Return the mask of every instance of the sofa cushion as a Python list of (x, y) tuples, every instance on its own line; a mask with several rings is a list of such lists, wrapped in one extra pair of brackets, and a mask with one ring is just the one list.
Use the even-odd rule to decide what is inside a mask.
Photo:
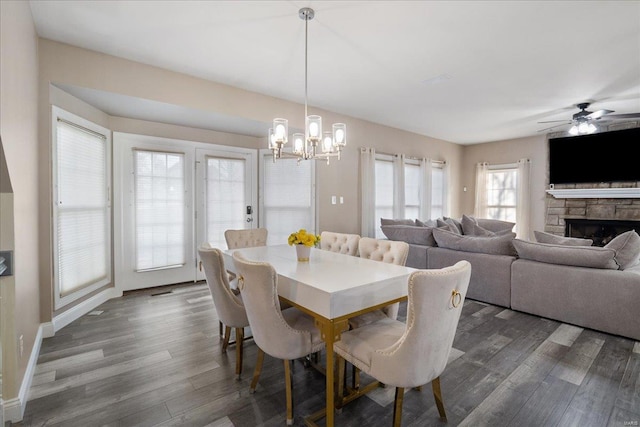
[(381, 228), (384, 234), (389, 240), (402, 241), (412, 244), (428, 246), (437, 246), (433, 236), (433, 231), (434, 227), (403, 225), (383, 225)]
[(608, 243), (604, 248), (613, 249), (615, 252), (615, 259), (621, 270), (624, 270), (635, 266), (640, 263), (640, 236), (633, 229), (617, 236)]
[(415, 220), (411, 219), (390, 219), (382, 218), (380, 219), (381, 223), (381, 226), (388, 225), (416, 225)]
[(605, 269), (618, 269), (618, 265), (615, 259), (616, 251), (610, 248), (606, 248), (590, 246), (571, 246), (532, 242), (519, 239), (514, 239), (513, 244), (516, 249), (519, 258), (531, 260), (545, 263)]
[(563, 245), (570, 246), (592, 246), (594, 240), (583, 238), (576, 238), (559, 236), (549, 233), (534, 230), (534, 234), (535, 238), (538, 243), (543, 243)]
[(441, 228), (433, 229), (433, 235), (438, 246), (450, 249), (471, 252), (504, 255), (515, 255), (515, 251), (512, 242), (515, 237), (515, 233), (503, 234), (492, 236), (476, 236), (460, 235)]

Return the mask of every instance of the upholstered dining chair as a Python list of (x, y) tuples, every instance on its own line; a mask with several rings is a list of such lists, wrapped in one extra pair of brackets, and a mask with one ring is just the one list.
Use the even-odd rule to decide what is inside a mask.
[[(409, 246), (406, 242), (375, 239), (373, 238), (363, 237), (359, 240), (358, 251), (360, 257), (393, 264), (404, 266), (408, 256)], [(360, 315), (349, 320), (349, 324), (351, 328), (357, 328), (382, 318), (387, 317), (395, 320), (397, 317), (400, 303), (395, 303), (378, 310)]]
[(242, 254), (235, 252), (233, 256), (238, 276), (238, 284), (247, 312), (249, 322), (255, 342), (259, 349), (258, 358), (250, 388), (251, 393), (255, 391), (261, 371), (265, 353), (272, 357), (284, 360), (286, 403), (287, 409), (286, 420), (288, 426), (293, 424), (292, 384), (291, 377), (291, 361), (322, 350), (324, 346), (319, 330), (315, 327), (313, 319), (294, 307), (281, 310), (277, 292), (277, 274), (273, 267), (268, 263), (248, 261)]
[(436, 405), (441, 419), (447, 421), (440, 386), (440, 377), (446, 366), (453, 342), (470, 279), (471, 265), (468, 261), (463, 260), (451, 266), (440, 269), (420, 270), (411, 274), (408, 281), (408, 290), (407, 319), (406, 323), (387, 318), (341, 334), (341, 339), (334, 344), (338, 367), (338, 398), (341, 402), (344, 395), (343, 381), (345, 368), (345, 360), (385, 385), (396, 387), (393, 426), (400, 426), (404, 389), (418, 387), (431, 382)]
[(232, 249), (252, 247), (263, 246), (267, 245), (268, 230), (265, 228), (258, 228), (254, 229), (227, 229), (224, 234), (228, 249)]
[(225, 268), (222, 252), (218, 248), (213, 248), (207, 244), (202, 244), (198, 251), (209, 289), (221, 324), (225, 324), (225, 329), (223, 341), (222, 351), (226, 352), (230, 341), (231, 329), (235, 329), (236, 361), (236, 375), (239, 380), (242, 371), (243, 357), (244, 328), (249, 326), (249, 322), (241, 296), (232, 291), (228, 279), (228, 275)]
[(349, 234), (326, 231), (321, 232), (320, 248), (323, 250), (356, 256), (358, 252), (358, 245), (361, 237), (356, 234)]

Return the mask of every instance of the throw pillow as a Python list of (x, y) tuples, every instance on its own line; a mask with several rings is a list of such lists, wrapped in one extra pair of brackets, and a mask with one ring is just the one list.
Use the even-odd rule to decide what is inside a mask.
[(514, 239), (513, 244), (516, 249), (519, 258), (551, 264), (568, 265), (573, 266), (606, 269), (618, 269), (618, 265), (615, 260), (616, 251), (612, 249), (592, 246), (571, 246), (532, 242), (519, 239)]
[(438, 246), (450, 249), (471, 252), (515, 256), (515, 250), (512, 244), (515, 237), (515, 233), (495, 235), (486, 237), (480, 236), (475, 236), (461, 235), (448, 231), (443, 228), (437, 228), (432, 230), (434, 238)]
[(562, 245), (573, 246), (592, 246), (593, 242), (593, 239), (578, 238), (566, 237), (554, 235), (553, 234), (534, 230), (534, 234), (535, 238), (538, 243), (545, 243)]
[(479, 226), (475, 218), (463, 214), (461, 222), (464, 235), (483, 236), (492, 236), (497, 234), (484, 228)]
[(479, 226), (483, 227), (483, 228), (496, 233), (499, 233), (503, 231), (510, 232), (512, 231), (515, 224), (514, 222), (511, 222), (493, 219), (481, 218), (474, 218)]
[(414, 220), (412, 219), (389, 219), (381, 218), (380, 221), (381, 221), (381, 225), (416, 225)]
[(463, 234), (463, 232), (461, 220), (449, 217), (443, 217), (443, 220), (449, 224), (450, 224), (454, 225), (457, 229), (459, 234)]
[(422, 221), (418, 219), (415, 220), (415, 225), (419, 226), (436, 227), (437, 227), (437, 223), (436, 220), (430, 219), (426, 221)]
[(438, 218), (436, 221), (437, 227), (440, 228), (444, 229), (456, 234), (462, 234), (462, 230), (458, 228), (453, 220), (449, 219), (447, 220)]
[(434, 227), (413, 226), (405, 225), (383, 225), (381, 228), (384, 234), (389, 240), (402, 241), (412, 244), (427, 246), (436, 246), (436, 242), (433, 236), (433, 231)]
[(604, 248), (613, 249), (615, 252), (615, 259), (621, 270), (624, 270), (634, 266), (640, 263), (640, 236), (633, 229), (617, 236), (608, 243)]

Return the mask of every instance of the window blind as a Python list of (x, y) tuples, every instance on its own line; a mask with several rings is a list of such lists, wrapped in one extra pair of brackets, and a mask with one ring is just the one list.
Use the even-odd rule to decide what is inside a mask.
[(224, 235), (226, 229), (244, 229), (246, 224), (245, 219), (246, 200), (245, 189), (245, 175), (246, 161), (242, 159), (234, 159), (207, 157), (206, 164), (206, 190), (207, 240), (211, 246), (219, 248), (226, 248), (226, 241)]
[(420, 204), (421, 182), (420, 166), (418, 163), (414, 164), (405, 162), (404, 166), (405, 196), (405, 211), (404, 218), (413, 219), (420, 218)]
[(431, 194), (431, 217), (432, 219), (444, 217), (445, 197), (445, 175), (444, 168), (432, 165), (431, 174), (432, 191)]
[(284, 244), (291, 233), (303, 228), (309, 231), (314, 231), (314, 215), (312, 201), (312, 170), (310, 161), (299, 162), (288, 160), (282, 160), (274, 163), (272, 154), (264, 155), (262, 163), (264, 176), (263, 193), (263, 222), (268, 231), (268, 244)]
[(394, 185), (393, 184), (393, 162), (391, 161), (376, 159), (375, 164), (375, 229), (376, 231), (375, 238), (385, 238), (380, 227), (380, 218), (393, 218)]
[(106, 279), (109, 271), (108, 208), (107, 183), (107, 154), (105, 137), (62, 120), (58, 120), (56, 126), (56, 176), (57, 182), (56, 221), (57, 253), (57, 277), (60, 296), (65, 296), (76, 290)]
[(141, 271), (182, 266), (185, 262), (185, 192), (184, 171), (185, 167), (183, 154), (140, 150), (135, 150), (134, 156), (135, 196), (136, 271)]

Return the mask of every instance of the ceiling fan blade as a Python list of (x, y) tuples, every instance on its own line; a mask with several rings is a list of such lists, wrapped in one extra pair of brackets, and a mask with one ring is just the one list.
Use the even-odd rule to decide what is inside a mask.
[(591, 119), (599, 119), (599, 118), (614, 112), (615, 111), (611, 110), (602, 109), (594, 112), (592, 112), (586, 116), (586, 118)]
[(552, 123), (563, 122), (567, 122), (567, 119), (562, 119), (564, 120), (558, 120), (544, 121), (540, 121), (537, 123)]
[(609, 119), (629, 119), (640, 118), (640, 113), (627, 113), (629, 114), (625, 114), (607, 115), (606, 118)]
[(539, 132), (548, 131), (561, 126), (567, 125), (572, 123), (571, 121), (567, 122), (565, 120), (565, 123), (560, 124), (552, 126), (547, 128), (541, 129), (536, 132)]

